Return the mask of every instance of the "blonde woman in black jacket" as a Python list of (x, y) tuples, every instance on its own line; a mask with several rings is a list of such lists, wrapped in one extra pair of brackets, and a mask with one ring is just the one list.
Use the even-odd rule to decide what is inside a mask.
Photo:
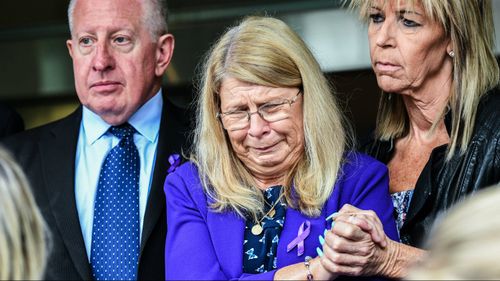
[(393, 241), (387, 238), (375, 213), (346, 206), (335, 219), (335, 227), (327, 235), (323, 251), (328, 258), (329, 270), (355, 276), (376, 274), (394, 278), (404, 277), (410, 265), (424, 258), (426, 252), (419, 248), (435, 219), (437, 214), (447, 209), (468, 194), (500, 181), (500, 92), (498, 88), (500, 76), (499, 67), (493, 51), (494, 34), (491, 1), (369, 0), (353, 0), (352, 4), (368, 22), (368, 33), (372, 66), (379, 86), (382, 90), (374, 139), (364, 147), (366, 151), (389, 167), (390, 185), (401, 241)]

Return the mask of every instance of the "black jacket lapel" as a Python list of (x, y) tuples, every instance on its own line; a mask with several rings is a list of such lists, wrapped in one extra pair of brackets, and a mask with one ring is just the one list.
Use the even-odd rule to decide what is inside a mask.
[(41, 158), (44, 164), (44, 172), (47, 191), (47, 197), (57, 225), (64, 243), (78, 272), (83, 279), (91, 279), (91, 271), (81, 231), (76, 205), (74, 186), (76, 149), (82, 112), (80, 106), (76, 111), (56, 125), (40, 142), (40, 150)]
[(167, 99), (164, 94), (163, 99), (162, 118), (160, 127), (159, 138), (156, 154), (156, 161), (154, 167), (153, 177), (151, 189), (148, 199), (143, 228), (141, 246), (141, 254), (153, 230), (157, 225), (165, 222), (158, 222), (160, 218), (165, 219), (165, 197), (163, 189), (165, 179), (170, 165), (168, 157), (173, 154), (182, 154), (183, 150), (187, 149), (186, 140), (190, 129), (191, 119), (185, 110), (176, 106)]

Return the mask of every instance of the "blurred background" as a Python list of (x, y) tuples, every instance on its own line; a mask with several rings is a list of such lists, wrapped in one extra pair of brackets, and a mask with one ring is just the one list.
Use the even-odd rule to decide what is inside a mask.
[[(246, 15), (268, 15), (280, 18), (286, 22), (299, 33), (309, 46), (320, 63), (324, 72), (331, 80), (335, 86), (344, 110), (353, 123), (358, 136), (362, 137), (367, 134), (374, 124), (379, 93), (375, 78), (370, 68), (366, 26), (359, 22), (356, 15), (342, 7), (341, 0), (167, 0), (169, 9), (169, 30), (177, 38), (173, 59), (164, 79), (164, 87), (172, 101), (182, 107), (188, 106), (194, 97), (193, 83), (196, 78), (196, 68), (210, 46), (227, 27)], [(64, 42), (70, 37), (67, 22), (67, 0), (26, 0), (22, 1), (0, 1), (0, 101), (13, 107), (22, 115), (27, 129), (64, 117), (78, 107), (78, 100), (74, 90), (72, 64)], [(500, 1), (494, 0), (496, 35), (496, 53), (500, 55)]]

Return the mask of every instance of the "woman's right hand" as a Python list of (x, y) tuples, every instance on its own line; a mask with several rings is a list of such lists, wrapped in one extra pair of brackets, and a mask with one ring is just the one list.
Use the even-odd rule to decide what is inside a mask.
[(384, 232), (382, 224), (374, 212), (361, 210), (349, 205), (345, 205), (334, 218), (334, 226), (327, 232), (323, 246), (323, 254), (321, 258), (322, 265), (333, 274), (355, 276), (368, 276), (377, 275), (392, 278), (404, 278), (410, 266), (417, 262), (425, 257), (426, 252), (420, 249), (399, 243), (388, 238)]
[(313, 275), (313, 279), (318, 280), (332, 280), (336, 279), (337, 276), (338, 278), (338, 274), (336, 274), (330, 270), (327, 269), (323, 264), (321, 260), (323, 258), (319, 256), (311, 260), (310, 265), (311, 263), (311, 271)]
[(392, 244), (385, 234), (382, 224), (374, 212), (361, 210), (349, 205), (345, 205), (333, 219), (334, 223), (332, 229), (327, 232), (323, 246), (323, 255), (321, 258), (322, 265), (331, 272), (339, 275), (360, 276), (383, 275), (390, 257), (388, 256), (389, 248)]
[(355, 225), (340, 221), (335, 224), (334, 229), (327, 232), (323, 246), (323, 255), (321, 258), (321, 262), (324, 267), (331, 272), (339, 275), (360, 276), (380, 275), (384, 258), (383, 251), (385, 250), (373, 241), (369, 233), (365, 232)]

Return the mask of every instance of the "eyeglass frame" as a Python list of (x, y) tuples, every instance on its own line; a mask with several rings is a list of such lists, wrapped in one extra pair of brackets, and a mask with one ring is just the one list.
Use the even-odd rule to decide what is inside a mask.
[[(220, 120), (224, 128), (227, 130), (229, 130), (224, 127), (223, 121), (222, 119), (224, 115), (226, 115), (238, 112), (245, 112), (247, 115), (247, 119), (248, 124), (247, 127), (250, 123), (251, 115), (255, 114), (256, 113), (265, 121), (270, 123), (279, 121), (280, 120), (273, 121), (269, 121), (265, 118), (264, 118), (263, 114), (260, 110), (264, 107), (272, 103), (270, 101), (259, 106), (256, 111), (252, 112), (248, 110), (236, 110), (225, 112), (220, 112), (220, 111), (216, 113), (216, 118)], [(289, 99), (282, 99), (282, 103), (278, 104), (273, 104), (276, 105), (282, 105), (288, 103), (290, 107), (295, 103), (300, 95), (304, 93), (303, 92), (300, 88), (298, 92), (293, 98)], [(245, 127), (235, 130), (241, 130), (246, 127), (245, 125)]]

